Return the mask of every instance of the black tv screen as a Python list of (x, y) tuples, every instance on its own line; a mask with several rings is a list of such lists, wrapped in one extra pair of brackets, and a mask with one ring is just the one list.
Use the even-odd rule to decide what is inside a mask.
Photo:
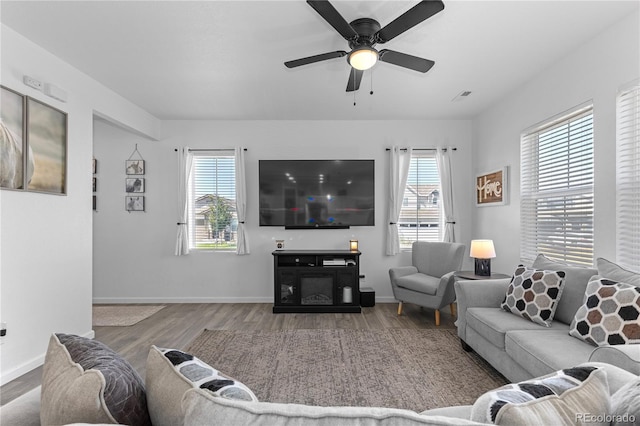
[(374, 160), (259, 160), (259, 208), (260, 226), (277, 226), (309, 228), (348, 226), (374, 226)]

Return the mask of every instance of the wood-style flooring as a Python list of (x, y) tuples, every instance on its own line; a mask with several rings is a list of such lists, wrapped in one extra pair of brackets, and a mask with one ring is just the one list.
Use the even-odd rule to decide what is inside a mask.
[[(204, 304), (170, 304), (152, 316), (132, 326), (124, 327), (94, 327), (96, 340), (102, 342), (126, 358), (144, 379), (147, 354), (151, 345), (168, 348), (184, 349), (205, 329), (244, 330), (315, 329), (383, 329), (396, 328), (413, 329), (436, 328), (434, 311), (409, 304), (404, 304), (402, 315), (397, 316), (397, 303), (378, 303), (375, 307), (363, 308), (361, 313), (286, 314), (272, 314), (272, 304), (264, 303), (238, 304)], [(0, 387), (0, 406), (5, 404), (40, 385), (42, 371), (40, 367)], [(442, 309), (440, 328), (455, 328), (454, 319), (450, 314), (449, 308)]]

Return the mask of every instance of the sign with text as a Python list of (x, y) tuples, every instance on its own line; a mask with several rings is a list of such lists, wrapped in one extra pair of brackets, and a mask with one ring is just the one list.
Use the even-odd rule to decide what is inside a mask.
[(507, 202), (507, 166), (499, 170), (486, 173), (476, 176), (476, 206), (488, 206), (505, 205)]

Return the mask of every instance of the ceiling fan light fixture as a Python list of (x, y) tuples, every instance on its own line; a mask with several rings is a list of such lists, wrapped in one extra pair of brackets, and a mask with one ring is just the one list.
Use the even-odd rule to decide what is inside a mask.
[(351, 66), (356, 69), (362, 71), (367, 70), (373, 67), (376, 63), (378, 59), (378, 53), (375, 49), (368, 46), (361, 46), (354, 49), (349, 53), (348, 57), (348, 61)]

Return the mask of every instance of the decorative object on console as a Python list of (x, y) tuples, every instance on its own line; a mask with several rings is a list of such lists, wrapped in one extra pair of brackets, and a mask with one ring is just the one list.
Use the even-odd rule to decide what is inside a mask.
[(491, 258), (495, 258), (496, 256), (494, 245), (492, 240), (472, 240), (470, 248), (470, 257), (475, 258), (475, 274), (481, 276), (491, 276)]
[(356, 240), (352, 239), (351, 241), (350, 239), (349, 246), (351, 251), (358, 251), (358, 240)]
[(285, 244), (284, 240), (276, 240), (276, 250), (284, 250), (285, 246)]
[(514, 274), (509, 285), (501, 308), (507, 311), (546, 327), (550, 327), (562, 293), (564, 283), (565, 271), (555, 271), (537, 270), (519, 265)]

